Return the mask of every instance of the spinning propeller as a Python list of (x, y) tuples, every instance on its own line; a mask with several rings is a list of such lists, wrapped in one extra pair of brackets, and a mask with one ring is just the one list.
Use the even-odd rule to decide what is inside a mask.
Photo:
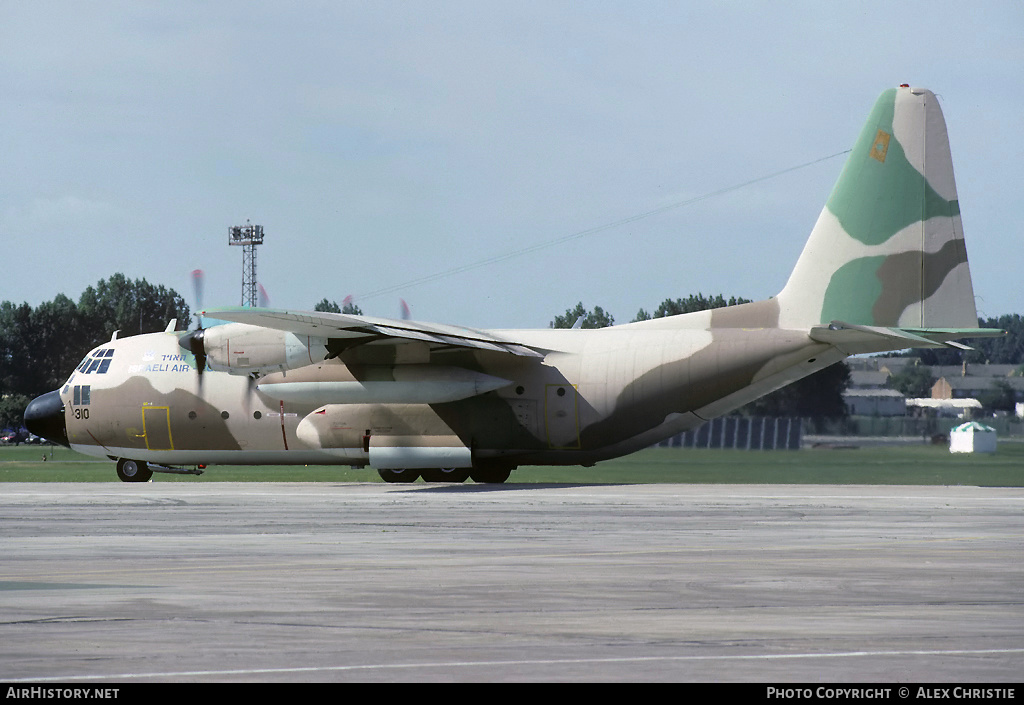
[[(204, 271), (196, 268), (191, 274), (196, 307), (196, 328), (183, 335), (178, 341), (180, 347), (194, 355), (197, 374), (199, 395), (203, 394), (203, 374), (208, 367), (207, 332), (202, 310), (204, 279)], [(261, 308), (269, 307), (269, 297), (264, 287), (259, 284), (259, 304)], [(248, 399), (255, 387), (255, 380), (258, 374), (254, 372), (249, 375), (248, 393), (246, 397), (246, 404)], [(215, 347), (217, 342), (213, 340)]]
[[(359, 307), (355, 305), (353, 296), (350, 294), (343, 299), (340, 313), (351, 315), (363, 315), (363, 311)], [(411, 309), (406, 300), (399, 298), (399, 315), (400, 319), (406, 321), (411, 319)]]
[(204, 342), (204, 331), (202, 315), (203, 271), (199, 269), (194, 269), (191, 274), (197, 311), (195, 315), (197, 320), (197, 328), (181, 337), (179, 341), (180, 346), (194, 355), (201, 388), (203, 373), (206, 367), (207, 359)]

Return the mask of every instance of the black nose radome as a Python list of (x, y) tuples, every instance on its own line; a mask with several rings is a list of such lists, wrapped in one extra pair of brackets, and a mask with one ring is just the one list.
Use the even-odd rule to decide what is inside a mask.
[(25, 427), (32, 433), (53, 442), (70, 448), (65, 421), (64, 406), (58, 391), (53, 391), (35, 398), (26, 408), (24, 416)]

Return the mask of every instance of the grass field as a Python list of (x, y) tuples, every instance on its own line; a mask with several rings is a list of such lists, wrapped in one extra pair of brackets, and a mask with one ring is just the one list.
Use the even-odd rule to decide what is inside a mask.
[[(748, 451), (654, 448), (588, 468), (522, 467), (512, 473), (510, 483), (689, 483), (760, 484), (867, 484), (1024, 486), (1024, 443), (1003, 442), (994, 454), (951, 454), (945, 446), (911, 445), (789, 451)], [(118, 482), (113, 462), (87, 457), (59, 446), (0, 447), (0, 482)], [(212, 466), (201, 477), (155, 474), (153, 482), (251, 482), (255, 481), (336, 482), (380, 482), (375, 470), (355, 470), (345, 466)]]

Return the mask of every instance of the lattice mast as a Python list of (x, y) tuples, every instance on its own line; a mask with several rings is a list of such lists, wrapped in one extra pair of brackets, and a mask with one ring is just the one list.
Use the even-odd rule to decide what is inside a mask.
[(229, 227), (229, 245), (243, 247), (242, 281), (242, 287), (241, 306), (246, 307), (256, 307), (258, 303), (257, 259), (256, 254), (256, 247), (263, 243), (264, 234), (262, 225), (253, 225), (247, 220), (246, 225)]

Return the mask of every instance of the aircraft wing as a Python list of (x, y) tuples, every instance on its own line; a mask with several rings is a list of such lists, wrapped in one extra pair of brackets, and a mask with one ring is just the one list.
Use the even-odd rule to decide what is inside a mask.
[(544, 358), (545, 353), (517, 342), (476, 329), (418, 322), (323, 312), (302, 312), (283, 310), (248, 308), (226, 308), (205, 311), (201, 314), (223, 320), (285, 331), (301, 336), (325, 338), (330, 341), (328, 347), (334, 354), (350, 347), (365, 344), (393, 344), (409, 341), (424, 341), (436, 347), (463, 348), (496, 351), (524, 357)]

